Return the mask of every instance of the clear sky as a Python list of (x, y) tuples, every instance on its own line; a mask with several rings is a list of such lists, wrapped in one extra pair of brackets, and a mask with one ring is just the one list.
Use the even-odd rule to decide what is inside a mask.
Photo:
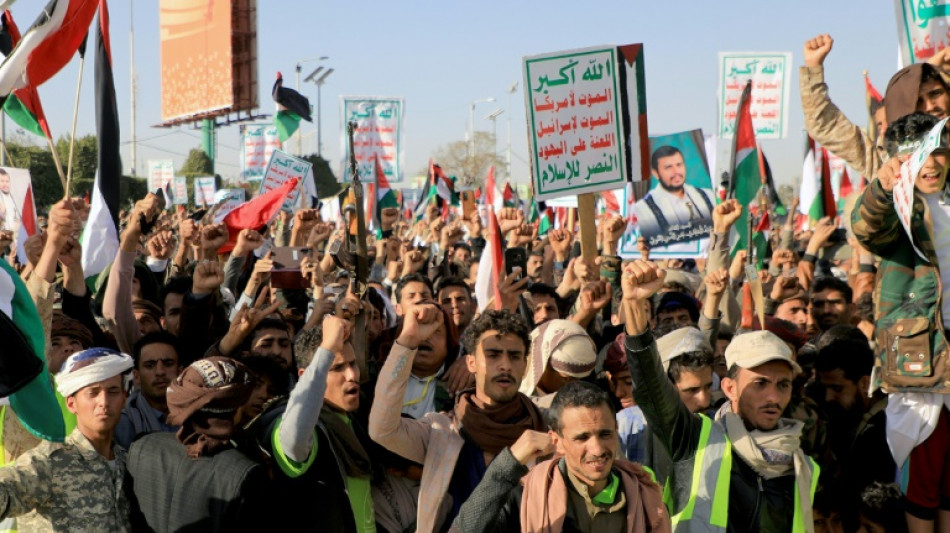
[[(405, 154), (410, 175), (422, 170), (437, 147), (466, 137), (470, 101), (493, 96), (497, 102), (477, 105), (475, 129), (492, 131), (486, 116), (500, 106), (506, 112), (498, 118), (498, 149), (504, 154), (507, 119), (511, 118), (513, 179), (527, 183), (529, 173), (521, 66), (522, 56), (603, 44), (644, 43), (649, 131), (652, 135), (701, 128), (707, 133), (716, 130), (718, 51), (792, 52), (796, 69), (791, 92), (790, 122), (787, 139), (761, 143), (780, 184), (797, 180), (801, 172), (803, 139), (797, 68), (802, 65), (803, 41), (825, 31), (836, 40), (825, 66), (832, 100), (859, 125), (866, 125), (862, 72), (865, 68), (882, 94), (898, 60), (894, 0), (776, 1), (631, 0), (570, 2), (562, 1), (454, 1), (360, 2), (292, 0), (258, 0), (259, 112), (274, 114), (270, 93), (276, 71), (283, 71), (286, 85), (293, 87), (295, 65), (300, 60), (329, 55), (323, 64), (335, 69), (322, 90), (323, 154), (336, 165), (342, 156), (340, 95), (402, 96), (406, 102)], [(159, 129), (161, 83), (157, 0), (134, 0), (135, 56), (137, 82), (137, 170), (144, 176), (147, 159), (173, 159), (178, 169), (190, 148), (200, 148), (200, 131), (187, 127)], [(133, 0), (110, 1), (113, 64), (121, 123), (123, 165), (130, 169), (130, 80), (129, 33)], [(69, 134), (79, 60), (75, 60), (39, 90), (55, 137)], [(237, 176), (240, 161), (238, 126), (219, 129), (217, 172), (227, 178)], [(95, 133), (92, 59), (84, 70), (77, 134)], [(47, 0), (17, 0), (11, 11), (24, 33)], [(304, 153), (315, 151), (315, 125), (304, 123)], [(310, 83), (302, 92), (316, 105), (316, 88)], [(510, 104), (506, 90), (517, 80), (520, 85)], [(304, 77), (319, 65), (313, 62), (302, 65)], [(7, 121), (7, 136), (16, 134), (14, 125)]]

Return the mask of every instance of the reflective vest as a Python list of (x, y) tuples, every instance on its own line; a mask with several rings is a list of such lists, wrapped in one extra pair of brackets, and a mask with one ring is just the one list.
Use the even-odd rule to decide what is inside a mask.
[[(6, 454), (3, 439), (3, 430), (6, 419), (7, 409), (7, 405), (2, 405), (0, 408), (0, 467), (6, 466)], [(17, 531), (16, 518), (10, 517), (0, 520), (0, 533), (16, 533)]]
[[(723, 532), (727, 531), (729, 499), (732, 463), (732, 446), (724, 430), (705, 415), (699, 414), (703, 425), (694, 458), (694, 464), (690, 484), (690, 493), (686, 503), (676, 514), (671, 489), (672, 484), (668, 480), (664, 492), (664, 501), (670, 511), (672, 524), (674, 532)], [(806, 531), (802, 519), (799, 492), (796, 487), (794, 495), (793, 533), (802, 533)], [(820, 468), (809, 456), (808, 463), (812, 473), (810, 496), (813, 501), (818, 481)]]

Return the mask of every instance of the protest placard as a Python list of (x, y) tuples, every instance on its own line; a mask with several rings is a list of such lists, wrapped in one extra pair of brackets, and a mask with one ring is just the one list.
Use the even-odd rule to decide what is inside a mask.
[(925, 254), (917, 247), (912, 229), (913, 207), (915, 184), (918, 174), (933, 151), (942, 145), (946, 147), (944, 128), (949, 120), (944, 118), (932, 128), (921, 144), (908, 160), (902, 163), (900, 176), (893, 188), (894, 207), (903, 228), (917, 254), (925, 260), (929, 260)]
[(147, 181), (148, 192), (154, 192), (158, 189), (165, 189), (174, 177), (174, 162), (171, 160), (149, 160), (147, 163), (148, 168)]
[[(280, 150), (275, 150), (272, 155), (264, 174), (258, 194), (262, 194), (279, 187), (287, 181), (296, 178), (302, 182), (310, 174), (311, 164), (304, 160), (292, 156)], [(288, 196), (283, 205), (283, 209), (292, 211), (298, 200), (300, 192), (300, 185), (293, 193)]]
[(214, 195), (216, 191), (215, 183), (215, 179), (212, 175), (207, 177), (194, 177), (195, 205), (206, 206), (213, 204)]
[(187, 178), (183, 177), (175, 177), (172, 182), (174, 190), (173, 197), (173, 205), (188, 205), (188, 195)]
[(364, 182), (376, 180), (374, 163), (378, 154), (380, 164), (389, 183), (397, 183), (403, 180), (403, 139), (405, 104), (402, 98), (343, 96), (342, 100), (342, 124), (344, 155), (345, 164), (341, 174), (344, 182), (352, 181), (349, 165), (349, 148), (346, 136), (346, 124), (350, 122), (357, 123), (354, 133), (353, 150), (357, 165), (357, 171)]
[(232, 189), (221, 189), (217, 191), (214, 196), (214, 203), (219, 204), (214, 216), (214, 222), (219, 223), (224, 219), (226, 215), (245, 202), (245, 190), (241, 188), (236, 188)]
[(895, 0), (896, 18), (898, 28), (900, 59), (903, 66), (925, 62), (950, 45), (950, 33), (947, 28), (950, 23), (950, 4), (945, 0), (932, 0), (927, 2), (914, 0)]
[(281, 146), (276, 127), (272, 125), (247, 125), (242, 128), (242, 137), (241, 174), (244, 179), (259, 179), (263, 176), (266, 166), (275, 150), (279, 150)]
[[(642, 157), (646, 138), (645, 101), (641, 45), (613, 46), (602, 46), (524, 57), (523, 68), (529, 135), (529, 148), (534, 190), (539, 201), (623, 187), (625, 180), (640, 180), (644, 173)], [(630, 131), (628, 138), (624, 134), (627, 123)]]
[(718, 133), (720, 138), (729, 139), (733, 138), (739, 101), (746, 83), (752, 79), (752, 100), (750, 108), (756, 140), (783, 139), (787, 136), (790, 88), (792, 81), (792, 54), (783, 52), (776, 53), (756, 52), (720, 52), (719, 57), (719, 94)]

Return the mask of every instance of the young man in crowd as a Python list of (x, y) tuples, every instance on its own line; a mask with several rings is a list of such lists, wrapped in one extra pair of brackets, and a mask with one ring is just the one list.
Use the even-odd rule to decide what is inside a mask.
[(166, 397), (168, 388), (178, 375), (181, 369), (178, 356), (177, 338), (167, 332), (161, 331), (147, 334), (134, 343), (132, 358), (134, 362), (133, 379), (135, 387), (128, 399), (116, 430), (116, 441), (127, 450), (134, 439), (142, 435), (158, 431), (175, 432), (179, 427), (166, 422), (169, 412)]
[(463, 392), (457, 400), (453, 410), (446, 413), (430, 413), (418, 421), (400, 416), (409, 374), (420, 345), (442, 325), (441, 310), (431, 301), (422, 301), (408, 308), (403, 317), (403, 328), (380, 373), (369, 421), (370, 436), (378, 443), (407, 459), (424, 465), (418, 500), (417, 530), (425, 533), (440, 530), (433, 510), (439, 509), (444, 498), (451, 496), (453, 504), (449, 519), (453, 519), (482, 478), (489, 464), (504, 448), (514, 443), (525, 430), (546, 431), (547, 427), (540, 409), (518, 390), (526, 369), (529, 342), (527, 326), (521, 317), (508, 311), (485, 311), (465, 330), (466, 360), (469, 371), (475, 374), (476, 390)]
[[(606, 393), (590, 383), (572, 381), (555, 394), (550, 411), (554, 426), (548, 433), (526, 430), (515, 443), (504, 449), (492, 462), (478, 486), (462, 507), (452, 526), (452, 531), (469, 532), (510, 531), (544, 531), (549, 530), (615, 532), (671, 532), (668, 512), (662, 501), (661, 490), (646, 469), (619, 457), (615, 415)], [(545, 461), (529, 468), (530, 464), (557, 451), (558, 458)]]

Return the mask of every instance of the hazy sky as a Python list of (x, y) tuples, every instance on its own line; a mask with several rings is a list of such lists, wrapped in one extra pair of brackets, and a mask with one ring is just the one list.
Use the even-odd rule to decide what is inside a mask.
[[(270, 93), (276, 71), (283, 71), (286, 85), (294, 87), (294, 66), (300, 60), (329, 55), (323, 64), (336, 69), (322, 90), (322, 121), (323, 153), (336, 167), (342, 154), (340, 95), (396, 96), (405, 98), (407, 175), (416, 175), (439, 146), (465, 138), (471, 100), (494, 96), (497, 102), (477, 105), (475, 129), (491, 131), (491, 123), (483, 117), (500, 106), (506, 110), (498, 119), (498, 149), (505, 152), (507, 119), (511, 119), (514, 181), (527, 182), (529, 173), (521, 66), (522, 56), (603, 44), (644, 43), (648, 123), (651, 135), (699, 128), (711, 133), (716, 127), (717, 52), (724, 51), (792, 52), (796, 69), (791, 92), (790, 124), (786, 140), (762, 142), (779, 182), (788, 182), (801, 174), (803, 122), (798, 91), (797, 67), (802, 66), (802, 44), (810, 37), (827, 31), (836, 39), (825, 67), (832, 98), (847, 115), (862, 126), (866, 123), (862, 70), (867, 69), (881, 93), (897, 65), (897, 35), (893, 0), (697, 1), (480, 1), (335, 2), (294, 0), (258, 0), (258, 18), (260, 113), (274, 114)], [(158, 0), (134, 1), (135, 57), (137, 82), (137, 170), (144, 176), (147, 159), (173, 159), (178, 169), (189, 149), (200, 147), (200, 131), (185, 126), (171, 129), (152, 128), (160, 122), (160, 70)], [(133, 0), (110, 1), (114, 72), (121, 119), (123, 165), (130, 169), (130, 80), (129, 33)], [(78, 63), (76, 59), (39, 90), (55, 137), (69, 134)], [(237, 176), (240, 161), (238, 126), (219, 129), (217, 171), (227, 178)], [(93, 60), (85, 66), (77, 134), (94, 133)], [(24, 33), (47, 0), (18, 0), (11, 9)], [(315, 151), (315, 125), (304, 123), (304, 153)], [(311, 83), (302, 91), (316, 106), (316, 89)], [(509, 101), (506, 89), (519, 80), (518, 92)], [(313, 62), (302, 65), (304, 77), (319, 65)], [(15, 126), (7, 121), (7, 136), (15, 134)]]

